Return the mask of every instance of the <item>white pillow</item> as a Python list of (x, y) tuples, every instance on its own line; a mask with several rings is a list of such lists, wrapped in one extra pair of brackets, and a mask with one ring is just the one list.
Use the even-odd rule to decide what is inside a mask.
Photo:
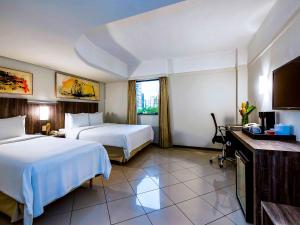
[(64, 128), (66, 129), (71, 128), (71, 122), (70, 113), (65, 113), (65, 124)]
[(80, 113), (78, 114), (70, 114), (68, 115), (69, 119), (70, 126), (67, 128), (73, 128), (80, 127), (89, 126), (89, 118), (88, 113)]
[(97, 112), (95, 113), (89, 113), (89, 124), (90, 126), (103, 124), (103, 113), (101, 112)]
[(16, 137), (19, 137), (25, 135), (25, 120), (26, 116), (16, 116), (18, 117), (13, 117), (4, 119), (0, 119), (0, 140)]

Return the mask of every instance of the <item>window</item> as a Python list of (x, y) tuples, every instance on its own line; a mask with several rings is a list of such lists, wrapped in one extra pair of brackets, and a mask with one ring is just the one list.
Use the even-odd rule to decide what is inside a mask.
[(156, 115), (158, 114), (159, 106), (159, 80), (153, 80), (149, 81), (140, 81), (136, 83), (136, 97), (137, 113), (140, 115)]

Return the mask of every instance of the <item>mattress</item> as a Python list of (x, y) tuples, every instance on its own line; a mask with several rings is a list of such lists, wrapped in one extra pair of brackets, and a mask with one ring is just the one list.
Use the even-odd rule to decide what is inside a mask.
[(124, 156), (127, 161), (130, 157), (132, 151), (149, 142), (153, 142), (154, 134), (152, 127), (149, 125), (133, 125), (121, 124), (105, 123), (100, 125), (74, 128), (69, 129), (65, 129), (66, 138), (84, 140), (94, 141), (102, 144), (106, 146), (111, 146), (116, 147), (123, 148), (124, 152)]

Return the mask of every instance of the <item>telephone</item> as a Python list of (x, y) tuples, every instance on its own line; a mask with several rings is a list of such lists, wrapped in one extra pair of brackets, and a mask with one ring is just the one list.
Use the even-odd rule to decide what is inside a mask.
[(53, 130), (51, 132), (50, 130), (50, 135), (58, 135), (59, 133), (59, 131)]
[(247, 123), (249, 124), (245, 124), (244, 127), (244, 128), (248, 128), (254, 126), (255, 127), (259, 127), (260, 125), (256, 123)]
[(248, 129), (248, 131), (254, 134), (258, 134), (262, 133), (262, 131), (259, 124), (255, 123), (247, 123), (249, 124), (245, 124), (244, 127), (246, 129)]

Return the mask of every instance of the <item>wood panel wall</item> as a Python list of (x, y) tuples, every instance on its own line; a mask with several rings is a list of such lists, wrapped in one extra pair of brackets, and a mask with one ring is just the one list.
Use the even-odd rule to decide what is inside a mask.
[(61, 101), (56, 104), (56, 112), (54, 116), (55, 125), (55, 129), (63, 128), (64, 126), (64, 114), (67, 113), (93, 113), (98, 112), (98, 103), (94, 103), (78, 102), (69, 102)]
[(47, 122), (45, 121), (39, 121), (39, 108), (41, 105), (45, 105), (49, 106), (50, 113), (49, 117), (49, 121), (46, 121), (51, 123), (51, 130), (57, 130), (64, 127), (64, 113), (91, 113), (98, 112), (98, 103), (78, 102), (72, 102), (60, 101), (54, 104), (45, 104), (31, 103), (26, 100), (28, 99), (6, 98), (0, 98), (0, 118), (5, 118), (17, 116), (22, 115), (26, 115), (26, 134), (32, 134), (41, 132), (41, 126)]

